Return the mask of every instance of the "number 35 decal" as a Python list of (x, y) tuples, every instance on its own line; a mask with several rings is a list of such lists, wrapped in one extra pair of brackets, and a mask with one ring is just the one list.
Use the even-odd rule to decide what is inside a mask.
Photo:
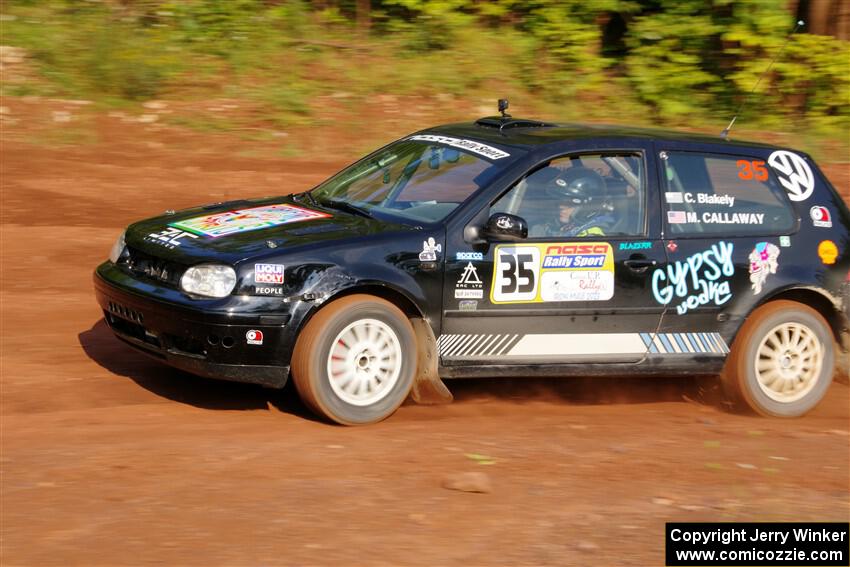
[(740, 179), (747, 180), (754, 179), (760, 181), (766, 181), (768, 178), (768, 173), (765, 167), (765, 162), (757, 160), (753, 161), (743, 160), (737, 160), (738, 176)]
[(525, 246), (507, 246), (498, 248), (494, 284), (492, 289), (493, 299), (495, 303), (533, 301), (537, 298), (540, 264), (540, 251), (537, 247)]

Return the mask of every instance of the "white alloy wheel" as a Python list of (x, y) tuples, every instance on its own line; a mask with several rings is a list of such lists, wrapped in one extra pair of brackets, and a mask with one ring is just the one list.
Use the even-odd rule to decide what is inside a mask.
[(327, 360), (327, 370), (332, 390), (340, 399), (349, 404), (359, 406), (366, 406), (381, 401), (392, 389), (400, 376), (402, 351), (399, 338), (390, 326), (376, 319), (361, 319), (351, 323), (340, 332), (335, 338)]
[(748, 409), (765, 416), (782, 417), (799, 417), (814, 408), (826, 393), (832, 380), (835, 364), (834, 336), (829, 324), (819, 312), (800, 302), (778, 299), (761, 305), (746, 318), (735, 339), (721, 375), (721, 383), (728, 400), (739, 409)]
[(794, 402), (806, 396), (816, 384), (822, 369), (824, 357), (824, 346), (813, 330), (806, 326), (794, 321), (776, 326), (765, 335), (758, 348), (758, 355), (754, 362), (759, 386), (764, 394), (778, 402)]
[(358, 425), (377, 422), (391, 415), (404, 401), (411, 389), (417, 367), (417, 344), (414, 329), (407, 315), (395, 305), (382, 298), (364, 294), (352, 294), (332, 301), (321, 307), (299, 332), (291, 363), (292, 376), (299, 394), (307, 406), (319, 415), (336, 423), (347, 425)]

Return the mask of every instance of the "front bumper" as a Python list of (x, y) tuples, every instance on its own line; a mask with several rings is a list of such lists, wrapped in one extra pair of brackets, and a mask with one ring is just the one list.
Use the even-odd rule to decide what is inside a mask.
[[(116, 268), (104, 263), (94, 274), (94, 284), (97, 300), (104, 313), (105, 321), (118, 338), (140, 351), (176, 368), (205, 377), (233, 381), (261, 384), (268, 387), (281, 388), (286, 384), (294, 338), (290, 325), (291, 316), (284, 310), (275, 311), (238, 313), (231, 311), (203, 311), (159, 300), (126, 287), (128, 282), (127, 278), (113, 278)], [(257, 331), (262, 335), (261, 344), (257, 344)]]

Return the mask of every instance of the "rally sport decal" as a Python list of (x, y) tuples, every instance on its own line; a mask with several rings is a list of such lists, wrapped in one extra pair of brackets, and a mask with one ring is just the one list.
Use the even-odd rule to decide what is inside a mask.
[(330, 217), (331, 215), (288, 204), (275, 204), (220, 213), (169, 223), (169, 226), (181, 229), (198, 235), (216, 238), (222, 236), (302, 221)]
[(554, 243), (498, 245), (495, 250), (491, 300), (493, 304), (583, 301), (608, 301), (614, 296), (614, 272), (613, 251), (610, 244), (599, 242), (584, 243)]

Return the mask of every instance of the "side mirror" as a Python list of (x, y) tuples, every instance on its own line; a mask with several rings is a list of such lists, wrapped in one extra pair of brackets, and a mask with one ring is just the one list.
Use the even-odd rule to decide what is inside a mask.
[(500, 241), (520, 241), (526, 239), (528, 235), (528, 229), (527, 222), (522, 218), (518, 216), (505, 213), (494, 213), (488, 220), (483, 229), (483, 236), (489, 240)]

